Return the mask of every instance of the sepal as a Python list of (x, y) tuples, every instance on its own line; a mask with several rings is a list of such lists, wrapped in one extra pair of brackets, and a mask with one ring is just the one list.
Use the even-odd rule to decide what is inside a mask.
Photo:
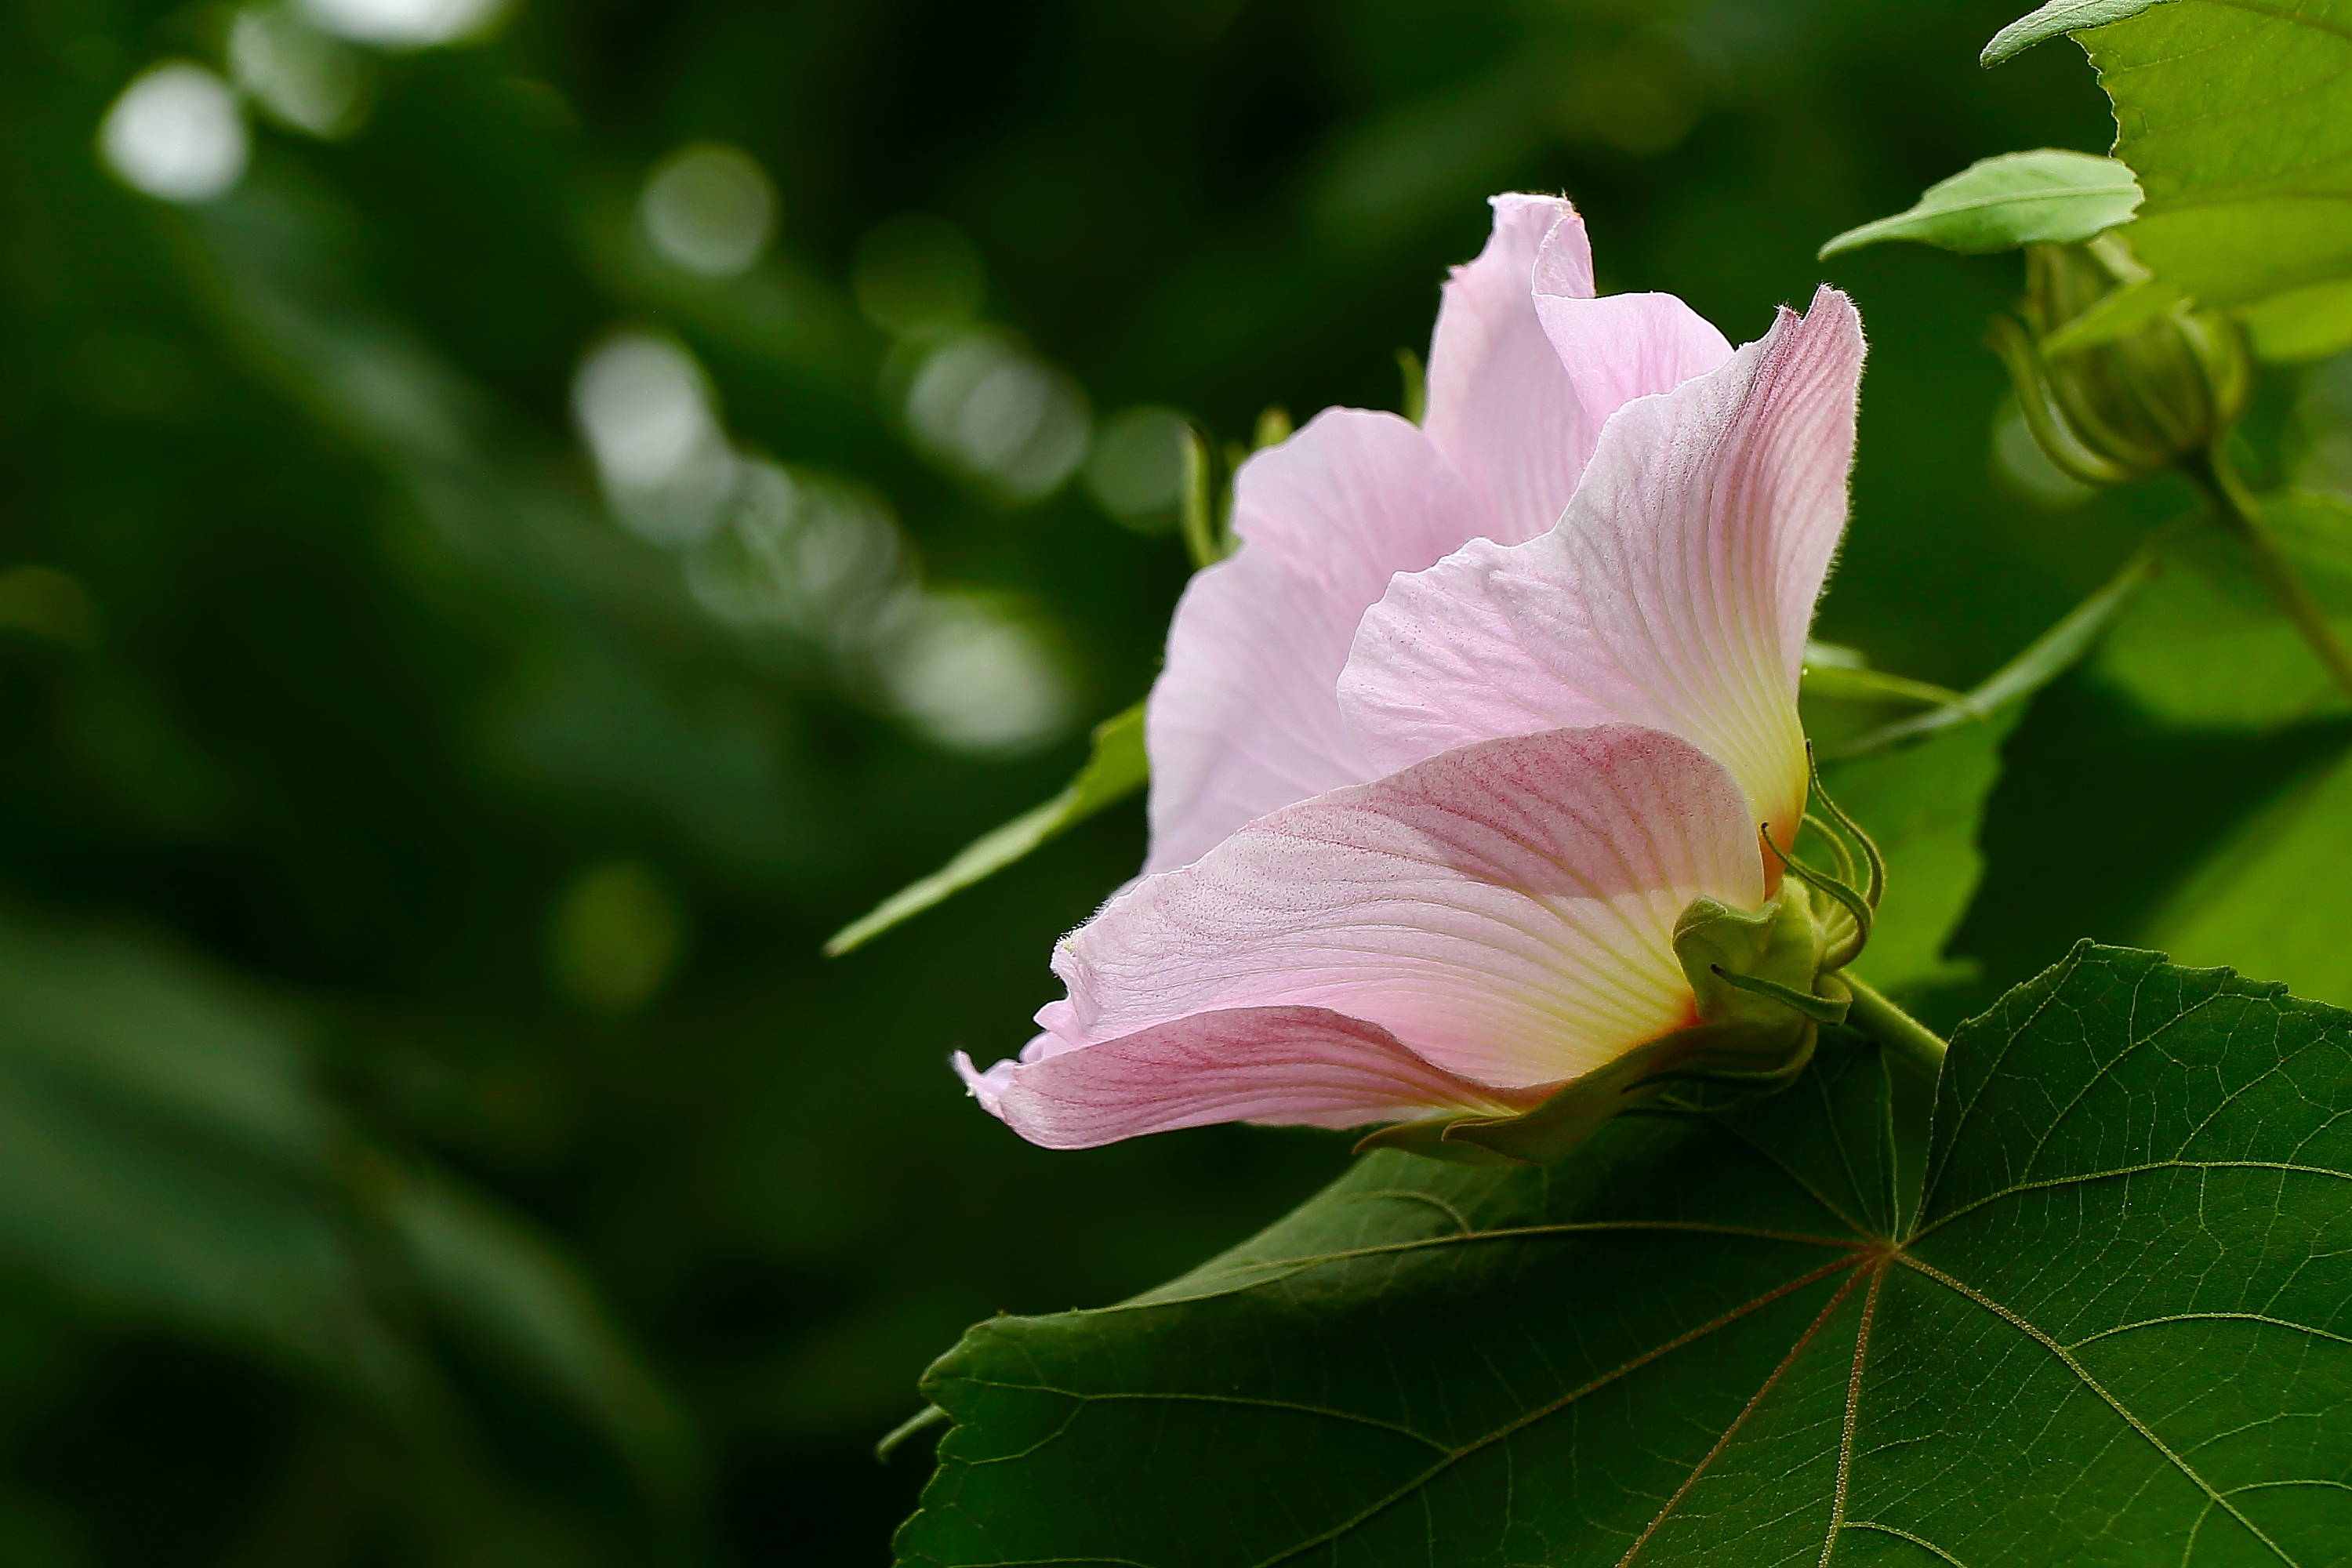
[(1824, 935), (1806, 881), (1790, 877), (1771, 901), (1757, 912), (1734, 910), (1710, 898), (1695, 899), (1676, 922), (1673, 944), (1695, 998), (1698, 1024), (1779, 1027), (1793, 1015), (1809, 1016), (1823, 959)]

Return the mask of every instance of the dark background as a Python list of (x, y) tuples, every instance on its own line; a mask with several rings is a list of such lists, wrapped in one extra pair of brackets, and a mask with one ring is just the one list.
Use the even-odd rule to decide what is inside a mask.
[[(0, 624), (0, 1562), (30, 1564), (877, 1563), (922, 1484), (929, 1437), (877, 1466), (872, 1444), (919, 1407), (917, 1375), (977, 1317), (1109, 1301), (1181, 1269), (1277, 1214), (1340, 1166), (1343, 1140), (1223, 1127), (1076, 1155), (1027, 1148), (966, 1100), (945, 1058), (1012, 1052), (1052, 986), (1047, 948), (1139, 863), (1142, 814), (1132, 804), (848, 959), (817, 955), (827, 932), (1068, 776), (1086, 726), (1144, 691), (1186, 563), (1171, 534), (1118, 524), (1079, 483), (1014, 507), (922, 457), (898, 413), (908, 353), (860, 314), (848, 286), (865, 237), (909, 212), (952, 223), (985, 263), (982, 315), (1076, 378), (1097, 413), (1166, 404), (1240, 437), (1264, 405), (1396, 405), (1398, 346), (1424, 347), (1444, 268), (1479, 248), (1491, 190), (1565, 189), (1588, 216), (1601, 288), (1675, 290), (1741, 342), (1826, 275), (1856, 295), (1871, 338), (1853, 529), (1820, 628), (1893, 669), (1956, 685), (1978, 679), (2084, 595), (2186, 493), (2159, 485), (2057, 514), (2002, 486), (1987, 454), (2000, 373), (1977, 340), (2017, 285), (2017, 262), (1888, 247), (1817, 265), (1816, 246), (1982, 154), (2046, 143), (2103, 152), (2112, 127), (2080, 52), (2062, 42), (1989, 74), (1974, 57), (2019, 0), (1139, 0), (987, 5), (524, 0), (486, 42), (364, 56), (374, 95), (363, 124), (331, 141), (257, 122), (249, 173), (220, 201), (174, 207), (124, 188), (93, 150), (107, 105), (152, 60), (221, 61), (233, 11), (110, 0), (11, 0), (0, 18), (0, 564), (64, 572), (83, 608)], [(583, 352), (626, 323), (673, 332), (705, 366), (736, 443), (856, 486), (896, 518), (926, 584), (980, 593), (1057, 651), (1071, 721), (1025, 755), (976, 757), (927, 741), (856, 658), (703, 613), (677, 563), (608, 517), (569, 411)], [(1960, 945), (1985, 976), (1929, 1004), (1948, 1016), (2088, 934), (2129, 937), (2187, 791), (2214, 821), (2243, 810), (2318, 744), (2306, 731), (2231, 742), (2157, 736), (2090, 679), (2074, 678), (2020, 731), (1988, 834), (1993, 868)], [(649, 168), (703, 139), (748, 150), (780, 195), (778, 242), (748, 279), (700, 281), (646, 257), (629, 214)], [(563, 911), (619, 876), (619, 911), (581, 938)], [(648, 977), (616, 1001), (594, 973), (636, 961)]]

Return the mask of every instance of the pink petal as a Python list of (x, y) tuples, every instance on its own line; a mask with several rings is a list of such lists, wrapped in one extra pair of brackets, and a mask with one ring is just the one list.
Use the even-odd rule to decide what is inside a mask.
[(1491, 536), (1508, 543), (1533, 537), (1551, 527), (1572, 493), (1601, 424), (1589, 416), (1537, 313), (1532, 291), (1539, 252), (1545, 262), (1545, 286), (1563, 294), (1592, 295), (1591, 268), (1582, 221), (1565, 199), (1506, 194), (1491, 198), (1495, 219), (1488, 242), (1475, 261), (1455, 268), (1446, 284), (1430, 350), (1426, 426), (1430, 437), (1486, 505), (1493, 521)]
[(1447, 1110), (1498, 1116), (1528, 1108), (1528, 1098), (1500, 1095), (1432, 1067), (1379, 1026), (1318, 1007), (1279, 1006), (1226, 1010), (1195, 1015), (1086, 1048), (1031, 1055), (977, 1072), (960, 1052), (956, 1068), (982, 1105), (1031, 1142), (1055, 1150), (1090, 1147), (1155, 1131), (1236, 1121), (1339, 1128), (1418, 1118)]
[(1691, 740), (1727, 767), (1747, 793), (1754, 817), (1792, 833), (1806, 795), (1806, 766), (1795, 701), (1803, 640), (1844, 521), (1863, 337), (1850, 300), (1824, 288), (1802, 319), (1784, 310), (1766, 337), (1669, 394), (1629, 403), (1611, 419), (1575, 499), (1554, 532), (1512, 548), (1475, 542), (1430, 570), (1398, 581), (1364, 620), (1339, 689), (1350, 725), (1373, 765), (1391, 769), (1486, 738), (1618, 720), (1654, 727)]
[(1619, 294), (1599, 299), (1544, 290), (1540, 270), (1534, 302), (1538, 317), (1566, 370), (1580, 402), (1596, 432), (1619, 407), (1636, 398), (1670, 391), (1687, 380), (1717, 369), (1733, 352), (1721, 332), (1675, 296), (1659, 293)]
[(1283, 805), (1373, 776), (1339, 712), (1335, 688), (1360, 619), (1398, 572), (1421, 571), (1485, 530), (1484, 512), (1422, 431), (1393, 415), (1327, 409), (1286, 443), (1253, 457), (1237, 475), (1234, 525), (1244, 544), (1234, 557), (1196, 575), (1180, 604), (1170, 633), (1167, 667), (1152, 692), (1147, 717), (1153, 843), (1148, 870), (1183, 866), (1245, 822)]
[(1558, 1083), (1691, 1020), (1693, 1001), (1672, 947), (1673, 925), (1691, 900), (1703, 894), (1750, 908), (1764, 896), (1759, 849), (1738, 787), (1718, 764), (1675, 736), (1619, 724), (1486, 742), (1428, 760), (1394, 775), (1285, 808), (1250, 824), (1191, 866), (1134, 884), (1061, 945), (1055, 961), (1070, 997), (1039, 1015), (1049, 1032), (1036, 1051), (1077, 1054), (1200, 1014), (1280, 1005), (1324, 1008), (1380, 1026), (1436, 1068), (1493, 1086)]

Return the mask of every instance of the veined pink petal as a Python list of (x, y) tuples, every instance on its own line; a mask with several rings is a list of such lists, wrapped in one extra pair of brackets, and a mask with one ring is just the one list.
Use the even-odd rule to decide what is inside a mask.
[(1768, 335), (1674, 392), (1629, 403), (1611, 418), (1575, 499), (1553, 532), (1513, 548), (1475, 542), (1428, 571), (1398, 580), (1362, 624), (1339, 692), (1350, 726), (1374, 766), (1391, 769), (1485, 738), (1616, 720), (1653, 726), (1686, 738), (1722, 762), (1745, 789), (1755, 820), (1769, 821), (1784, 842), (1801, 815), (1808, 775), (1795, 700), (1804, 639), (1843, 524), (1864, 340), (1851, 301), (1825, 287), (1802, 319), (1784, 310)]
[(1476, 259), (1455, 268), (1444, 287), (1428, 363), (1426, 427), (1430, 437), (1469, 483), (1492, 517), (1491, 537), (1507, 543), (1533, 537), (1551, 527), (1572, 493), (1601, 425), (1589, 416), (1537, 313), (1532, 291), (1539, 252), (1545, 261), (1547, 288), (1588, 298), (1593, 293), (1590, 253), (1582, 221), (1565, 199), (1513, 194), (1493, 197), (1494, 221), (1489, 239)]
[(1196, 575), (1180, 603), (1171, 629), (1166, 668), (1152, 691), (1147, 714), (1152, 847), (1148, 871), (1184, 865), (1245, 822), (1276, 808), (1372, 775), (1339, 712), (1335, 689), (1360, 618), (1399, 572), (1421, 571), (1485, 530), (1484, 511), (1422, 431), (1394, 415), (1327, 409), (1286, 443), (1250, 458), (1237, 475), (1234, 525), (1243, 544), (1234, 556)]
[(1134, 884), (1059, 947), (1054, 966), (1070, 988), (1068, 1001), (1043, 1010), (1037, 1054), (1056, 1061), (1198, 1015), (1261, 1007), (1320, 1007), (1379, 1026), (1435, 1068), (1488, 1085), (1515, 1089), (1565, 1080), (1692, 1020), (1694, 1002), (1672, 947), (1673, 925), (1692, 899), (1703, 895), (1750, 909), (1764, 896), (1760, 858), (1740, 789), (1722, 767), (1683, 740), (1637, 726), (1614, 725), (1482, 742), (1425, 761), (1393, 775), (1286, 807), (1247, 825), (1191, 866)]
[(982, 1106), (1032, 1142), (1055, 1149), (1091, 1147), (1145, 1133), (1234, 1121), (1340, 1128), (1412, 1119), (1445, 1111), (1502, 1116), (1527, 1108), (1531, 1100), (1484, 1089), (1431, 1066), (1375, 1025), (1315, 1006), (1234, 1008), (1196, 1015), (1084, 1048), (1029, 1052), (979, 1073), (961, 1052), (955, 1058), (958, 1070)]
[(1719, 331), (1675, 296), (1660, 293), (1631, 293), (1595, 298), (1545, 291), (1540, 269), (1533, 305), (1596, 433), (1620, 406), (1636, 398), (1670, 391), (1690, 378), (1714, 371), (1731, 356), (1732, 347)]

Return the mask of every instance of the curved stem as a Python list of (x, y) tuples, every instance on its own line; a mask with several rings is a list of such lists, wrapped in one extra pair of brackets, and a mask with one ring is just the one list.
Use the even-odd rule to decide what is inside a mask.
[(1932, 1082), (1937, 1078), (1947, 1054), (1948, 1043), (1874, 987), (1848, 971), (1839, 971), (1836, 977), (1851, 991), (1853, 998), (1846, 1024), (1912, 1063)]
[(2263, 582), (2340, 689), (2352, 697), (2352, 655), (2305, 582), (2297, 575), (2263, 521), (2260, 507), (2229, 463), (2221, 441), (2207, 452), (2183, 461), (2183, 469), (2205, 494), (2221, 521), (2242, 544)]

